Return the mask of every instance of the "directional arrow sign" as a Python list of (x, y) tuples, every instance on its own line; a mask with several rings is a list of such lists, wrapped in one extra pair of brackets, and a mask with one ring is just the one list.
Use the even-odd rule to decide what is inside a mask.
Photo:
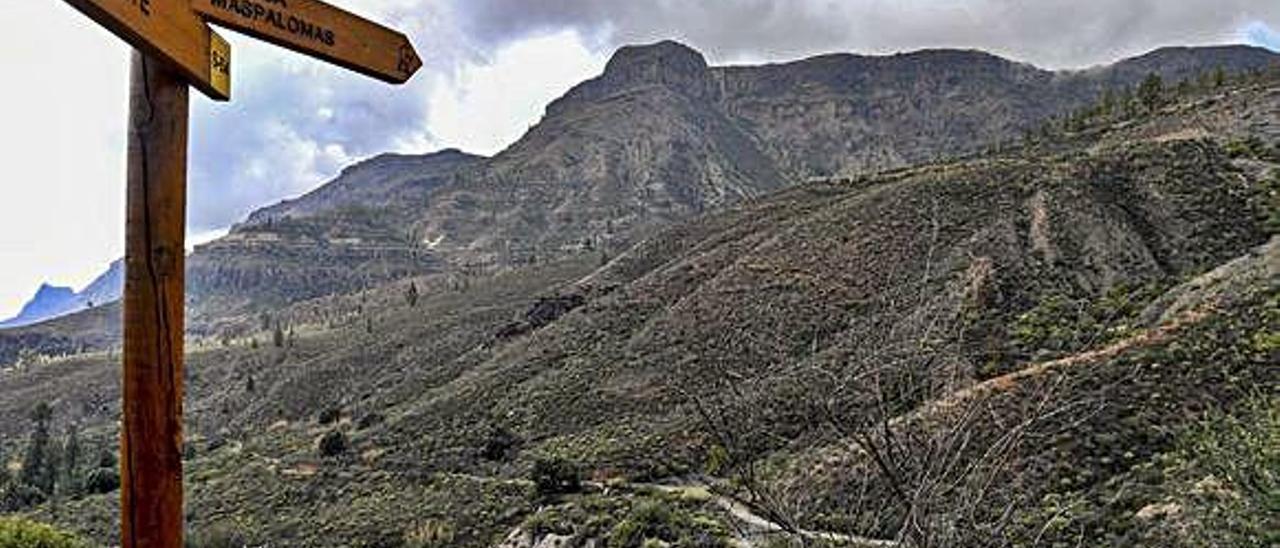
[(318, 0), (183, 0), (190, 2), (190, 8), (210, 21), (301, 53), (316, 57), (389, 83), (405, 83), (423, 64), (405, 35), (372, 22)]
[(189, 79), (190, 83), (211, 98), (217, 100), (228, 100), (230, 96), (230, 45), (195, 16), (186, 0), (65, 0), (70, 4), (138, 49), (172, 64)]

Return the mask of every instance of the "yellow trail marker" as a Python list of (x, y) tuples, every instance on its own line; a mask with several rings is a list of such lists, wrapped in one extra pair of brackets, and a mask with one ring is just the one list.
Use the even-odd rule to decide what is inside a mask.
[(189, 0), (191, 9), (209, 21), (298, 52), (315, 57), (390, 83), (404, 83), (421, 67), (422, 63), (412, 45), (404, 34), (384, 27), (338, 8), (316, 0)]
[(150, 55), (164, 60), (175, 66), (191, 84), (212, 99), (223, 101), (230, 99), (230, 48), (226, 41), (211, 30), (191, 11), (187, 0), (65, 0), (71, 5), (136, 48)]

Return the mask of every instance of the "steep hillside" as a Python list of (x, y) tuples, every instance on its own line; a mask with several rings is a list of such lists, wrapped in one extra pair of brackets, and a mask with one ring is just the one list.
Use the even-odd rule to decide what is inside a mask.
[[(1216, 466), (1195, 446), (1203, 413), (1245, 419), (1255, 395), (1277, 390), (1278, 261), (1280, 82), (1250, 79), (1170, 98), (1148, 115), (1098, 119), (997, 154), (797, 185), (661, 230), (610, 256), (573, 252), (502, 271), (428, 274), (355, 292), (273, 307), (241, 331), (192, 342), (188, 373), (190, 516), (195, 534), (234, 532), (250, 543), (287, 542), (323, 546), (430, 544), (484, 546), (561, 538), (572, 546), (607, 538), (634, 547), (645, 537), (712, 546), (763, 541), (783, 530), (801, 536), (980, 546), (1033, 543), (1046, 539), (1095, 544), (1210, 545), (1268, 527), (1264, 510), (1240, 510), (1232, 527), (1214, 527), (1199, 499), (1178, 498)], [(0, 373), (1, 416), (21, 416), (40, 400), (54, 404), (54, 432), (76, 423), (88, 448), (112, 443), (119, 406), (114, 360), (89, 354)], [(111, 538), (114, 495), (75, 497), (34, 512), (100, 539)], [(1227, 499), (1250, 488), (1221, 477), (1200, 491)], [(0, 421), (0, 440), (19, 440), (30, 427), (21, 421)], [(319, 440), (337, 433), (348, 443), (321, 454)], [(576, 469), (588, 481), (578, 489), (560, 478)]]

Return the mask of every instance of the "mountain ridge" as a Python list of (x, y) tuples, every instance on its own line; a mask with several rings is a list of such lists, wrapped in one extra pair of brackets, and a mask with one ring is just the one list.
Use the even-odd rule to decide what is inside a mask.
[(23, 327), (40, 323), (117, 301), (122, 295), (124, 281), (123, 258), (111, 263), (107, 269), (78, 292), (69, 287), (56, 287), (44, 282), (16, 316), (0, 322), (0, 329)]
[[(343, 242), (385, 234), (392, 225), (405, 233), (381, 240), (389, 249), (375, 259), (356, 252), (347, 260), (361, 275), (339, 272), (325, 290), (349, 291), (415, 272), (505, 268), (528, 260), (582, 252), (612, 254), (655, 229), (708, 211), (734, 205), (811, 178), (845, 177), (970, 153), (988, 145), (1018, 139), (1054, 116), (1090, 103), (1111, 86), (1135, 86), (1149, 71), (1176, 79), (1221, 67), (1234, 73), (1275, 65), (1280, 56), (1250, 47), (1168, 48), (1117, 62), (1098, 72), (1048, 71), (981, 51), (936, 49), (882, 56), (836, 54), (758, 66), (710, 66), (698, 51), (670, 40), (618, 49), (599, 76), (578, 84), (548, 106), (542, 119), (513, 144), (489, 159), (446, 152), (359, 165), (303, 198), (258, 212), (205, 251), (258, 253), (265, 248), (251, 243), (266, 235), (300, 246), (320, 244), (312, 258), (324, 264), (327, 252), (345, 254)], [(192, 260), (196, 294), (249, 289), (239, 280), (272, 278), (228, 267), (225, 260), (206, 260), (199, 249)], [(331, 228), (273, 229), (264, 225), (289, 210)], [(269, 289), (266, 293), (288, 300), (319, 295)], [(366, 209), (370, 218), (353, 221), (344, 204)], [(433, 257), (429, 264), (409, 257), (425, 252)], [(285, 262), (277, 270), (302, 268)]]
[[(548, 106), (541, 120), (516, 142), (490, 158), (450, 149), (424, 155), (383, 154), (345, 168), (335, 179), (306, 194), (253, 212), (225, 237), (197, 248), (190, 260), (189, 281), (196, 303), (211, 303), (207, 317), (247, 307), (248, 297), (275, 304), (354, 290), (414, 274), (500, 268), (566, 253), (615, 253), (656, 228), (813, 178), (846, 177), (973, 152), (984, 146), (1021, 137), (1050, 118), (1090, 102), (1106, 89), (1131, 86), (1153, 71), (1171, 80), (1215, 69), (1244, 72), (1275, 64), (1280, 55), (1249, 46), (1169, 47), (1090, 69), (1050, 71), (979, 50), (937, 48), (883, 55), (835, 53), (769, 64), (710, 66), (701, 52), (667, 39), (653, 44), (621, 47), (600, 75), (578, 84)], [(329, 264), (312, 275), (304, 269)]]

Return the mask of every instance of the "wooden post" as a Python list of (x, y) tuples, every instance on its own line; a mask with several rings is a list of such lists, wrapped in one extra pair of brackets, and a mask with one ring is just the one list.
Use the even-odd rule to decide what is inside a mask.
[(182, 436), (184, 303), (184, 253), (189, 92), (187, 81), (169, 64), (135, 50), (132, 58), (127, 173), (126, 284), (124, 295), (124, 332), (121, 526), (122, 548), (181, 548), (183, 543)]

